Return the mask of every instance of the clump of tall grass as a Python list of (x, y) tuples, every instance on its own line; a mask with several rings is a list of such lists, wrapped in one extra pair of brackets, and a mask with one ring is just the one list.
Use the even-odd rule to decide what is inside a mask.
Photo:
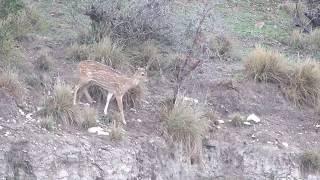
[(285, 57), (280, 54), (279, 52), (275, 51), (268, 50), (259, 46), (252, 51), (248, 55), (245, 60), (245, 70), (247, 74), (255, 80), (259, 81), (270, 82), (279, 82), (284, 81), (287, 79), (289, 68), (290, 67)]

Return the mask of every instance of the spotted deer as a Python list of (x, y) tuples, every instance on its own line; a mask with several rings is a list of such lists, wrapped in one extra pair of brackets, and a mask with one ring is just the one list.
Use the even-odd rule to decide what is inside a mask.
[(79, 82), (75, 89), (74, 96), (74, 104), (77, 104), (77, 98), (79, 90), (83, 96), (82, 91), (84, 92), (87, 99), (91, 104), (93, 101), (88, 91), (88, 87), (92, 85), (96, 85), (107, 91), (108, 91), (106, 104), (104, 110), (104, 114), (107, 115), (108, 106), (113, 95), (115, 96), (118, 106), (123, 124), (126, 124), (123, 107), (123, 97), (126, 92), (130, 89), (135, 87), (142, 81), (146, 81), (146, 72), (144, 68), (140, 68), (136, 71), (132, 77), (129, 77), (115, 70), (110, 67), (95, 61), (87, 60), (79, 63), (78, 67), (80, 74)]

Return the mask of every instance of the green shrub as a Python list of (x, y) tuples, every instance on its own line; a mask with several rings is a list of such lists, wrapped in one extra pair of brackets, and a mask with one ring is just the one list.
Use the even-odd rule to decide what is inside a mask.
[(1, 0), (0, 3), (0, 19), (4, 19), (11, 14), (16, 14), (23, 9), (24, 9), (25, 5), (22, 0)]

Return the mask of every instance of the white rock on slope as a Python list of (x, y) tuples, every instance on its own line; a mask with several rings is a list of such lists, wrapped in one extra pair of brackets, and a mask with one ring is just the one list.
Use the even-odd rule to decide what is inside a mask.
[(261, 122), (260, 118), (255, 115), (256, 114), (252, 114), (247, 117), (247, 121), (252, 121), (256, 123), (257, 123)]

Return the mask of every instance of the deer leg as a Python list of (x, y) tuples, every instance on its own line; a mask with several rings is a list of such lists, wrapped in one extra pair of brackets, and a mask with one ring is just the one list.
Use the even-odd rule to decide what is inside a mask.
[(104, 110), (104, 114), (107, 115), (107, 112), (110, 101), (113, 95), (112, 93), (108, 92), (106, 104)]
[(84, 86), (89, 82), (85, 81), (80, 81), (78, 85), (77, 85), (75, 89), (73, 102), (75, 106), (77, 103), (77, 98), (79, 90), (81, 91), (81, 87), (82, 89), (83, 87)]
[(88, 93), (88, 89), (90, 85), (88, 85), (84, 87), (84, 93), (86, 97), (86, 98), (89, 102), (91, 104), (96, 102), (92, 99), (92, 98), (89, 92)]
[(125, 125), (126, 123), (124, 115), (123, 104), (122, 97), (124, 96), (116, 96), (117, 103), (120, 111), (122, 123)]
[(74, 94), (73, 104), (76, 105), (77, 103), (77, 95), (80, 88), (80, 84), (76, 86)]

